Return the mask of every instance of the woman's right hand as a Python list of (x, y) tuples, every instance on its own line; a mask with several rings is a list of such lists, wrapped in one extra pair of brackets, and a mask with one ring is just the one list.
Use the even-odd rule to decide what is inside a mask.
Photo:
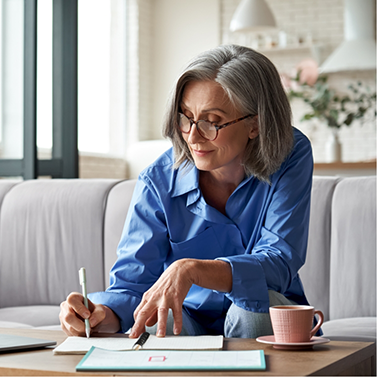
[(99, 304), (95, 304), (88, 299), (88, 303), (89, 309), (85, 308), (83, 295), (74, 291), (67, 297), (66, 301), (62, 302), (60, 306), (61, 310), (59, 316), (62, 328), (65, 333), (70, 336), (85, 336), (85, 324), (84, 319), (89, 319), (91, 329), (91, 333), (101, 332), (116, 333), (120, 328), (120, 323), (118, 318), (112, 310), (106, 306)]

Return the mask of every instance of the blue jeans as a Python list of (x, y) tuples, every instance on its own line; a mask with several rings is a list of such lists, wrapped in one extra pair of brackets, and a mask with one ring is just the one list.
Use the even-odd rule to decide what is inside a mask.
[[(227, 313), (224, 326), (224, 336), (228, 338), (256, 338), (260, 336), (273, 335), (273, 332), (271, 323), (269, 313), (256, 313), (242, 309), (233, 304), (232, 304)], [(208, 335), (207, 330), (196, 321), (184, 310), (182, 310), (182, 319), (183, 323), (181, 336)], [(269, 294), (270, 306), (281, 305), (296, 305), (296, 303), (287, 299), (285, 296), (275, 291), (269, 290)], [(173, 324), (174, 324), (172, 312), (169, 310), (166, 335), (173, 335)], [(147, 327), (147, 331), (152, 334), (156, 334), (157, 328), (157, 324), (151, 327)]]

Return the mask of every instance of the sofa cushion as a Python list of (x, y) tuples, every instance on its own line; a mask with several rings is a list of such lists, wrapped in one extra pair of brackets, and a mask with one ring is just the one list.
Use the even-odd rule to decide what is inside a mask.
[(331, 214), (330, 210), (334, 189), (340, 178), (314, 176), (313, 180), (310, 218), (308, 242), (306, 262), (299, 273), (303, 283), (306, 295), (310, 304), (323, 312), (325, 320), (329, 320), (329, 293), (330, 271)]
[(14, 186), (23, 181), (11, 180), (0, 180), (0, 207), (1, 207), (3, 200), (5, 196), (11, 189)]
[(35, 180), (25, 181), (16, 185), (8, 192), (3, 201), (0, 217), (0, 307), (7, 307), (33, 305), (59, 305), (71, 291), (80, 291), (78, 273), (79, 267), (87, 267), (88, 292), (104, 290), (103, 255), (103, 231), (104, 213), (108, 192), (119, 181), (103, 179), (99, 180), (82, 179), (78, 180), (56, 179), (53, 180)]
[[(60, 324), (59, 315), (60, 310), (60, 306), (50, 305), (42, 305), (34, 306), (29, 306), (9, 307), (0, 309), (0, 323), (11, 322), (16, 322), (17, 324), (21, 324), (34, 327), (43, 326), (55, 326)], [(9, 327), (17, 327), (15, 326), (6, 326)]]
[(322, 325), (322, 329), (325, 334), (323, 336), (333, 340), (361, 341), (376, 342), (376, 317), (356, 317), (352, 318), (348, 318), (333, 320), (326, 322)]
[(10, 321), (1, 321), (0, 319), (0, 328), (33, 328), (33, 326), (22, 323)]
[(117, 259), (117, 255), (116, 253), (118, 244), (120, 240), (123, 228), (128, 211), (129, 206), (137, 179), (133, 180), (129, 180), (121, 182), (114, 186), (109, 193), (108, 198), (105, 215), (104, 234), (104, 265), (105, 282), (106, 288), (109, 284), (109, 273), (111, 268)]
[(332, 209), (331, 238), (330, 302), (330, 319), (338, 319), (352, 317), (367, 317), (376, 316), (376, 176), (367, 177), (347, 178), (341, 180), (334, 190)]

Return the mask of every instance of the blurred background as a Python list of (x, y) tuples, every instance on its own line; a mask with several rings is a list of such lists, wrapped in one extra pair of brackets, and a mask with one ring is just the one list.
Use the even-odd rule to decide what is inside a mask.
[[(169, 142), (161, 138), (161, 126), (169, 94), (179, 73), (190, 59), (198, 53), (222, 44), (234, 43), (251, 47), (266, 55), (275, 64), (290, 95), (295, 127), (301, 129), (312, 141), (316, 175), (368, 175), (376, 173), (376, 132), (375, 109), (376, 74), (375, 47), (376, 25), (376, 5), (374, 0), (94, 0), (0, 0), (0, 177), (35, 178), (39, 177), (88, 178), (133, 178), (169, 146)], [(69, 173), (64, 173), (67, 164), (76, 165)], [(73, 71), (64, 71), (69, 64), (73, 61)], [(347, 51), (335, 54), (346, 43)], [(66, 43), (71, 31), (74, 37)], [(64, 152), (67, 142), (71, 146)]]

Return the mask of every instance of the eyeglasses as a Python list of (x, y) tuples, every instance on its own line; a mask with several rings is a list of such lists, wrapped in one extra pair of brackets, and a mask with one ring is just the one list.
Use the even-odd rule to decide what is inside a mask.
[(217, 125), (216, 123), (203, 120), (194, 121), (183, 114), (179, 112), (179, 125), (181, 132), (187, 134), (191, 132), (191, 128), (195, 123), (200, 136), (209, 141), (213, 141), (217, 138), (219, 130), (239, 122), (247, 118), (256, 116), (251, 114), (224, 124), (222, 125)]

